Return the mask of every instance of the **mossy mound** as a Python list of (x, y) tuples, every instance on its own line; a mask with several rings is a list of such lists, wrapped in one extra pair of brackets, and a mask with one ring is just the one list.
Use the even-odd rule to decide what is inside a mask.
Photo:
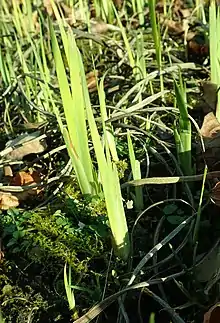
[(63, 273), (65, 262), (72, 268), (72, 280), (70, 284), (80, 286), (75, 296), (77, 305), (81, 308), (89, 307), (94, 299), (99, 300), (101, 293), (98, 281), (102, 280), (101, 270), (105, 271), (107, 264), (105, 259), (107, 247), (109, 247), (108, 240), (109, 233), (104, 216), (89, 216), (90, 207), (78, 203), (68, 197), (63, 205), (64, 211), (58, 210), (54, 211), (48, 208), (44, 210), (25, 212), (17, 210), (10, 210), (1, 216), (1, 225), (3, 233), (3, 242), (5, 257), (2, 261), (0, 276), (0, 295), (2, 311), (8, 322), (22, 323), (30, 318), (34, 322), (64, 322), (63, 320), (70, 319), (72, 314), (69, 310), (64, 286)]

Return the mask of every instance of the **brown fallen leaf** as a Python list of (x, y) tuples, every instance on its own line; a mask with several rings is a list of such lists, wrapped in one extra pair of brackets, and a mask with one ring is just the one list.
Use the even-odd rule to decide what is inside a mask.
[(20, 171), (11, 179), (10, 184), (16, 186), (20, 186), (29, 185), (35, 183), (39, 183), (41, 182), (41, 178), (38, 172), (34, 171), (29, 173), (24, 171)]
[(159, 1), (160, 5), (160, 22), (167, 27), (169, 33), (173, 34), (174, 36), (183, 38), (186, 49), (187, 56), (190, 61), (194, 61), (198, 63), (203, 62), (209, 53), (209, 47), (205, 40), (204, 35), (204, 31), (199, 31), (199, 29), (193, 30), (191, 28), (194, 24), (195, 17), (192, 14), (192, 8), (187, 7), (185, 1), (174, 1), (172, 7), (172, 19), (164, 16), (163, 11), (164, 11), (163, 6), (164, 6), (163, 1)]
[(187, 24), (183, 24), (183, 22), (176, 21), (169, 19), (161, 17), (160, 22), (162, 23), (168, 28), (169, 32), (173, 33), (177, 36), (180, 35), (183, 39), (186, 32), (186, 39), (188, 42), (192, 40), (196, 34), (196, 33), (191, 31), (187, 32), (187, 28), (188, 28)]
[(220, 131), (220, 124), (217, 119), (213, 112), (209, 112), (204, 118), (204, 119), (201, 130), (200, 130), (203, 137), (210, 138), (212, 138), (216, 136)]
[(95, 19), (91, 20), (91, 33), (94, 34), (105, 34), (109, 29), (109, 25), (103, 21), (93, 20)]
[(182, 16), (183, 19), (186, 19), (190, 17), (191, 15), (191, 10), (188, 8), (180, 8), (179, 11)]
[(36, 131), (31, 134), (24, 134), (20, 135), (16, 138), (7, 142), (5, 151), (1, 152), (1, 156), (3, 156), (7, 159), (12, 160), (22, 160), (26, 155), (33, 154), (37, 154), (42, 152), (46, 149), (47, 145), (45, 139), (41, 140), (39, 140), (40, 136), (40, 131)]
[(46, 122), (42, 121), (44, 122), (35, 122), (33, 123), (26, 120), (25, 120), (24, 124), (20, 125), (25, 129), (33, 129), (31, 130), (35, 129), (35, 130), (43, 127), (44, 125), (45, 127)]
[(75, 25), (76, 21), (75, 11), (70, 7), (68, 6), (63, 2), (62, 1), (60, 5), (63, 10), (64, 14), (65, 20), (70, 26)]
[(44, 0), (43, 3), (44, 6), (49, 16), (52, 16), (53, 14), (53, 10), (51, 0)]
[(61, 7), (63, 10), (66, 17), (70, 17), (72, 15), (73, 9), (65, 4), (65, 3), (62, 2), (60, 5), (61, 5)]
[(163, 0), (160, 0), (156, 1), (156, 11), (161, 14), (164, 14), (164, 7), (165, 1)]
[[(9, 208), (13, 208), (18, 207), (21, 201), (25, 201), (28, 198), (35, 196), (37, 196), (42, 190), (38, 188), (33, 188), (22, 192), (0, 192), (0, 209), (3, 210), (8, 210)], [(15, 186), (21, 186), (33, 184), (38, 184), (41, 182), (41, 178), (39, 173), (35, 171), (29, 173), (27, 172), (21, 171), (16, 174), (11, 180), (10, 178), (10, 185)]]
[(207, 114), (210, 112), (214, 112), (215, 113), (217, 105), (217, 92), (218, 88), (217, 85), (211, 82), (206, 81), (201, 83), (201, 87), (203, 92), (202, 98), (202, 102), (201, 107), (204, 113)]
[(18, 197), (11, 193), (7, 192), (0, 192), (0, 209), (3, 210), (8, 210), (10, 208), (14, 208), (18, 206), (19, 206), (19, 201)]
[(204, 314), (204, 318), (203, 323), (219, 323), (220, 321), (220, 303), (217, 303), (209, 309), (209, 311)]
[(167, 27), (170, 32), (173, 32), (178, 35), (178, 34), (182, 34), (184, 31), (182, 23), (180, 22), (169, 19), (164, 19), (162, 16), (161, 19), (161, 23), (162, 23)]
[(15, 149), (10, 153), (6, 156), (11, 160), (22, 160), (23, 158), (24, 157), (30, 154), (36, 154), (41, 153), (45, 150), (45, 146), (39, 141), (35, 141), (35, 142), (26, 143), (24, 144), (20, 147)]
[(89, 92), (91, 93), (97, 90), (96, 78), (97, 78), (99, 73), (98, 72), (97, 70), (93, 71), (92, 71), (86, 74), (86, 79)]
[(7, 177), (13, 177), (13, 172), (10, 166), (11, 165), (4, 165), (3, 170), (4, 172), (4, 176)]
[[(41, 178), (39, 173), (35, 171), (29, 173), (29, 172), (20, 171), (11, 179), (10, 184), (13, 186), (22, 186), (34, 184), (40, 184), (41, 182)], [(40, 193), (41, 191), (42, 190), (37, 188), (34, 188), (30, 189), (16, 195), (19, 197), (19, 200), (24, 200), (30, 195), (36, 195)]]
[[(22, 186), (34, 184), (40, 184), (41, 180), (41, 177), (39, 173), (35, 171), (31, 172), (29, 172), (19, 171), (10, 181), (10, 185), (15, 186)], [(14, 195), (18, 200), (18, 202), (24, 201), (30, 197), (40, 195), (38, 194), (42, 192), (42, 189), (35, 187), (37, 188), (32, 188), (24, 191), (22, 192), (17, 192), (13, 193), (13, 197)]]
[(112, 24), (108, 24), (103, 21), (100, 19), (94, 19), (94, 18), (90, 20), (90, 33), (93, 34), (104, 34), (109, 31), (115, 31), (120, 32), (120, 28)]
[(200, 132), (203, 137), (203, 140), (205, 148), (205, 152), (203, 154), (201, 150), (201, 145), (198, 145), (197, 150), (197, 157), (198, 169), (200, 168), (199, 164), (204, 165), (204, 159), (209, 168), (210, 169), (214, 170), (219, 162), (220, 158), (220, 124), (212, 111), (204, 117), (204, 119)]

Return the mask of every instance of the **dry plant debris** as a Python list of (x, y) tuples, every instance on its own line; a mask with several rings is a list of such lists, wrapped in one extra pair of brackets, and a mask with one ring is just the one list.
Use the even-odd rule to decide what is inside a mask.
[(51, 2), (51, 0), (44, 0), (43, 3), (44, 6), (48, 15), (51, 16), (53, 15), (53, 10)]
[[(42, 192), (42, 189), (40, 189), (36, 187), (37, 188), (31, 188), (22, 192), (0, 192), (0, 209), (3, 210), (7, 210), (10, 208), (14, 208), (18, 206), (19, 206), (20, 202), (21, 202), (38, 195)], [(35, 171), (31, 172), (27, 172), (21, 171), (17, 173), (16, 172), (15, 176), (10, 179), (10, 185), (13, 186), (24, 186), (34, 184), (40, 184), (41, 182), (41, 177), (39, 173)]]
[(43, 141), (40, 137), (41, 132), (37, 131), (30, 134), (22, 134), (18, 136), (13, 140), (11, 140), (6, 143), (6, 147), (5, 151), (6, 153), (2, 152), (1, 155), (5, 157), (5, 159), (14, 161), (15, 160), (21, 160), (26, 156), (30, 154), (38, 154), (44, 152), (47, 146), (46, 141), (44, 138)]
[(88, 88), (90, 93), (97, 91), (97, 79), (99, 74), (97, 70), (93, 71), (92, 71), (86, 74), (86, 79)]
[(19, 206), (19, 200), (17, 196), (16, 195), (9, 192), (0, 192), (0, 209), (3, 210), (7, 210), (11, 208), (14, 208)]
[[(216, 137), (216, 136), (220, 131), (220, 124), (217, 119), (213, 112), (209, 112), (204, 118), (204, 120), (201, 129), (201, 133), (203, 137), (208, 138), (212, 138)], [(219, 141), (219, 145), (220, 147), (220, 143)]]

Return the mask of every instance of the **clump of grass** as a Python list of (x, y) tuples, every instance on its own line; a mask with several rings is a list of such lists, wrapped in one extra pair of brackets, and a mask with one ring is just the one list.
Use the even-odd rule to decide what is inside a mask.
[[(61, 18), (55, 4), (52, 2), (55, 15), (58, 22), (67, 63), (70, 73), (70, 85), (55, 32), (50, 22), (50, 30), (52, 41), (52, 48), (61, 96), (63, 104), (67, 127), (63, 125), (59, 112), (57, 109), (55, 111), (71, 160), (81, 189), (83, 194), (96, 195), (100, 194), (102, 189), (105, 197), (106, 207), (113, 238), (114, 244), (117, 254), (125, 260), (127, 260), (130, 250), (130, 245), (127, 224), (123, 206), (118, 174), (116, 165), (111, 156), (117, 161), (118, 159), (114, 141), (110, 131), (106, 126), (105, 123), (107, 117), (105, 105), (105, 98), (103, 80), (100, 84), (99, 89), (100, 109), (103, 129), (104, 147), (103, 147), (92, 109), (82, 59), (73, 34), (70, 28), (67, 33), (64, 28), (64, 22)], [(87, 123), (89, 127), (98, 166), (98, 175), (95, 171), (89, 149), (88, 142)], [(55, 103), (52, 105), (56, 108)]]
[(139, 23), (142, 27), (143, 26), (145, 21), (144, 10), (145, 1), (143, 0), (132, 0), (132, 6), (133, 12), (134, 14), (138, 14)]
[[(130, 133), (131, 132), (127, 131), (127, 136), (129, 152), (130, 164), (131, 164), (132, 174), (134, 180), (138, 180), (141, 179), (141, 172), (140, 163), (135, 157), (134, 149), (133, 146)], [(136, 187), (135, 190), (135, 205), (138, 210), (142, 210), (143, 208), (144, 203), (143, 202), (143, 194), (142, 187)]]
[(73, 316), (72, 316), (74, 320), (78, 318), (78, 314), (77, 312), (75, 300), (74, 291), (71, 285), (72, 285), (72, 279), (71, 266), (68, 267), (68, 275), (67, 272), (67, 264), (65, 264), (64, 269), (64, 284), (67, 297), (67, 298), (69, 305), (70, 310), (74, 311), (73, 312)]
[[(112, 3), (112, 7), (114, 11), (117, 21), (118, 24), (121, 31), (122, 37), (124, 42), (128, 57), (129, 63), (132, 69), (134, 69), (135, 65), (134, 55), (126, 33), (126, 31), (122, 24), (121, 20), (118, 13), (113, 4)], [(134, 73), (134, 70), (133, 71)]]
[(152, 29), (152, 33), (153, 37), (155, 50), (156, 54), (156, 58), (158, 69), (160, 73), (160, 83), (161, 91), (165, 90), (164, 89), (164, 87), (163, 76), (161, 72), (162, 70), (162, 50), (161, 37), (160, 33), (159, 24), (157, 23), (156, 14), (156, 1), (154, 0), (149, 0), (148, 3), (150, 15), (150, 20)]
[(114, 16), (113, 4), (112, 0), (95, 0), (94, 3), (95, 8), (96, 12), (96, 16), (100, 18), (104, 21), (110, 23), (108, 24), (112, 24), (114, 22), (115, 14)]
[(176, 103), (179, 110), (179, 118), (174, 126), (174, 133), (175, 139), (178, 158), (183, 172), (186, 175), (192, 175), (193, 171), (192, 172), (192, 167), (191, 144), (191, 136), (192, 138), (191, 129), (191, 123), (189, 119), (186, 98), (186, 90), (181, 78), (180, 76), (180, 83), (179, 85), (175, 79), (174, 84), (176, 100)]

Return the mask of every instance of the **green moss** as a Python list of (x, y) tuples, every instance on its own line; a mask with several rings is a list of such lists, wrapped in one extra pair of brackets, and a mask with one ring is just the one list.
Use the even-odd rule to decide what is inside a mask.
[(34, 322), (40, 322), (41, 313), (48, 309), (48, 302), (44, 299), (40, 293), (34, 293), (34, 290), (29, 286), (25, 286), (25, 290), (24, 290), (12, 281), (9, 277), (12, 272), (12, 268), (9, 262), (2, 262), (0, 269), (0, 297), (1, 309), (4, 317), (7, 318), (7, 323), (22, 323), (28, 321), (31, 317)]
[(64, 188), (64, 192), (69, 196), (74, 199), (79, 200), (82, 196), (82, 195), (80, 191), (78, 183), (76, 179), (70, 179), (72, 180), (67, 183), (66, 184)]
[(128, 168), (128, 164), (125, 160), (121, 160), (117, 162), (116, 163), (117, 168), (119, 179), (125, 178), (124, 177), (125, 172)]
[(5, 295), (10, 295), (13, 289), (13, 287), (9, 284), (5, 285), (2, 289), (2, 294)]
[(107, 211), (106, 209), (106, 205), (104, 197), (96, 196), (98, 197), (94, 197), (91, 199), (90, 200), (88, 204), (89, 210), (90, 208), (91, 215), (95, 216), (106, 215)]
[(27, 250), (27, 255), (30, 260), (36, 263), (41, 263), (45, 266), (53, 266), (54, 262), (59, 263), (63, 265), (66, 262), (71, 265), (74, 272), (80, 274), (87, 272), (88, 264), (91, 259), (95, 257), (99, 257), (103, 251), (103, 246), (101, 240), (97, 238), (96, 234), (93, 230), (92, 234), (88, 227), (84, 228), (80, 227), (78, 223), (70, 220), (59, 210), (51, 214), (47, 209), (47, 211), (35, 212), (26, 212), (22, 215), (16, 214), (11, 215), (11, 223), (9, 220), (10, 216), (5, 218), (4, 229), (4, 233), (5, 239), (13, 252), (18, 252), (23, 250)]
[[(4, 266), (0, 265), (0, 300), (4, 316), (7, 318), (7, 322), (22, 323), (33, 315), (33, 322), (46, 322), (41, 317), (50, 317), (50, 322), (63, 322), (64, 316), (69, 322), (71, 314), (68, 309), (68, 305), (63, 280), (63, 269), (66, 261), (72, 267), (72, 284), (82, 286), (89, 289), (83, 296), (81, 291), (76, 293), (76, 301), (78, 306), (86, 307), (92, 305), (94, 298), (93, 292), (97, 292), (96, 300), (100, 299), (101, 291), (95, 278), (101, 264), (102, 271), (108, 266), (105, 256), (108, 245), (103, 243), (109, 234), (105, 216), (92, 216), (92, 207), (88, 202), (82, 203), (70, 199), (67, 208), (67, 197), (63, 202), (63, 212), (59, 210), (53, 211), (49, 206), (46, 210), (27, 212), (22, 212), (18, 210), (10, 210), (0, 218), (3, 234), (3, 243), (8, 260), (3, 262)], [(62, 303), (62, 313), (59, 311)], [(16, 267), (12, 264), (16, 261)]]

